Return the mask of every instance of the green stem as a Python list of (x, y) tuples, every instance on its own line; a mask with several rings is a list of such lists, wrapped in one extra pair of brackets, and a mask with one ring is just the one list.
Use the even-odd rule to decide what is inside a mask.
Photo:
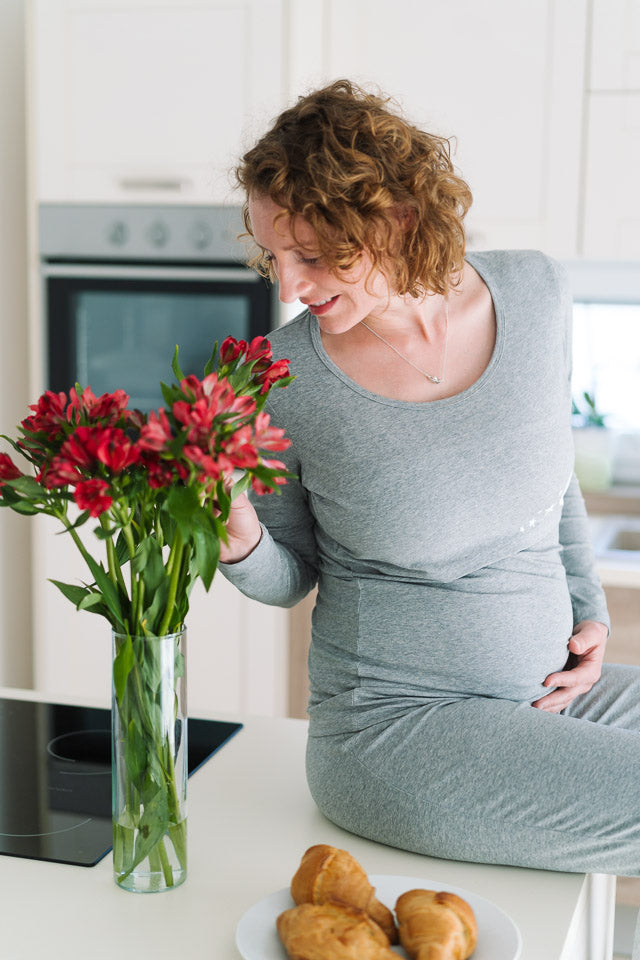
[(167, 568), (170, 572), (169, 590), (165, 612), (158, 631), (158, 636), (168, 635), (170, 622), (173, 615), (178, 586), (181, 570), (184, 545), (180, 530), (176, 529), (175, 535), (171, 548), (169, 559), (167, 564)]

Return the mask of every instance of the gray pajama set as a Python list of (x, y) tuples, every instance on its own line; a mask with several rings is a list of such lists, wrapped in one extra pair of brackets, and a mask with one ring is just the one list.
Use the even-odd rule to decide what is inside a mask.
[(533, 708), (530, 703), (550, 691), (541, 682), (566, 664), (568, 641), (575, 623), (587, 619), (609, 623), (604, 595), (596, 574), (583, 500), (572, 472), (573, 454), (570, 424), (571, 297), (559, 264), (531, 250), (469, 253), (467, 259), (488, 285), (496, 308), (497, 336), (493, 357), (479, 380), (457, 396), (424, 403), (399, 401), (373, 394), (348, 378), (325, 353), (316, 320), (306, 312), (270, 335), (275, 357), (289, 357), (296, 381), (270, 395), (272, 423), (285, 428), (293, 446), (282, 456), (299, 479), (281, 488), (282, 493), (253, 499), (263, 525), (262, 541), (247, 559), (220, 569), (244, 594), (269, 604), (292, 606), (318, 584), (309, 667), (311, 689), (307, 773), (311, 793), (325, 816), (349, 831), (387, 844), (438, 857), (552, 869), (640, 875), (640, 670), (609, 664), (595, 687), (558, 716)]

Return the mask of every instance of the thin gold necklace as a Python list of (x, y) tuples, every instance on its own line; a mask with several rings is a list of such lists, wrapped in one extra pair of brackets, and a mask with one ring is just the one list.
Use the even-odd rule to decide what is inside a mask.
[(442, 383), (445, 378), (447, 354), (449, 317), (448, 301), (446, 298), (444, 302), (445, 308), (445, 338), (443, 356), (442, 369), (440, 377), (432, 376), (424, 371), (403, 354), (392, 344), (373, 329), (363, 320), (359, 322), (375, 336), (384, 343), (402, 359), (416, 370), (429, 381), (435, 384)]

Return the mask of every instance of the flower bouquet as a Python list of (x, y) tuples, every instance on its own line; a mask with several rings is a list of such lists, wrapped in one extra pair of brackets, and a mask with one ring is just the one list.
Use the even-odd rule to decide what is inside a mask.
[[(269, 456), (290, 446), (283, 430), (272, 426), (263, 406), (271, 389), (290, 383), (288, 360), (273, 360), (269, 341), (261, 336), (248, 343), (230, 337), (213, 350), (202, 379), (181, 373), (177, 348), (171, 365), (178, 383), (161, 385), (166, 406), (146, 414), (128, 408), (129, 397), (122, 390), (96, 397), (89, 388), (71, 387), (69, 394), (46, 391), (19, 426), (19, 439), (3, 438), (33, 466), (29, 475), (22, 472), (7, 453), (0, 453), (0, 504), (24, 515), (45, 514), (58, 519), (81, 553), (90, 575), (86, 583), (72, 584), (52, 581), (77, 608), (99, 614), (110, 622), (113, 635), (113, 771), (114, 869), (117, 882), (127, 889), (157, 890), (175, 886), (186, 877), (186, 715), (182, 698), (184, 679), (183, 637), (192, 587), (199, 578), (208, 591), (215, 573), (233, 498), (251, 487), (260, 495), (272, 492), (289, 477), (283, 463)], [(97, 559), (88, 548), (80, 530), (92, 517), (99, 522), (94, 530), (102, 557)]]

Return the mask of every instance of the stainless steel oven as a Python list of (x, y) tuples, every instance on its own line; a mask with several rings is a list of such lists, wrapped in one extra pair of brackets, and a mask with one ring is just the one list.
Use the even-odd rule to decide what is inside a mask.
[(172, 379), (171, 360), (177, 344), (182, 371), (201, 375), (214, 343), (229, 335), (246, 340), (269, 333), (275, 324), (275, 297), (271, 286), (243, 264), (244, 248), (238, 236), (243, 230), (239, 207), (60, 204), (42, 204), (39, 209), (39, 242), (42, 289), (42, 381), (48, 389), (66, 391), (77, 382), (90, 387), (96, 395), (122, 387), (131, 397), (130, 405), (146, 411), (163, 404), (159, 384)]

